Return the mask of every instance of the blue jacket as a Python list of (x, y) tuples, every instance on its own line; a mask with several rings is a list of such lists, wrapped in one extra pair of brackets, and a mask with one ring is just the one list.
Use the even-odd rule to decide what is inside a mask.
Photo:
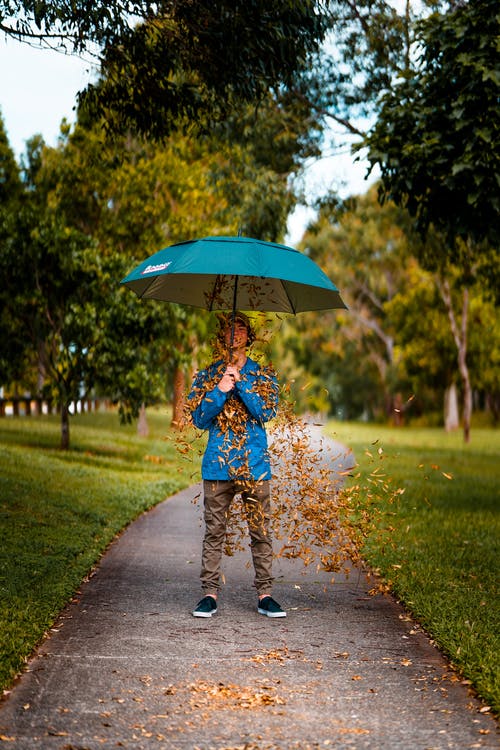
[(194, 425), (200, 429), (208, 430), (208, 440), (202, 463), (202, 478), (209, 480), (233, 480), (250, 481), (267, 480), (272, 478), (264, 423), (275, 416), (278, 403), (278, 383), (272, 368), (261, 366), (249, 357), (240, 372), (241, 380), (235, 383), (234, 389), (225, 394), (217, 386), (226, 365), (222, 360), (214, 363), (196, 375), (188, 399)]

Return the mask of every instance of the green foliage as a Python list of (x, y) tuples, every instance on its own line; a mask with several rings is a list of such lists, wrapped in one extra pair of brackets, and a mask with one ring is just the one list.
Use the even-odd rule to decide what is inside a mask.
[[(3, 301), (4, 321), (8, 327), (6, 333), (20, 343), (15, 360), (4, 363), (1, 373), (3, 384), (17, 378), (26, 387), (41, 389), (61, 407), (62, 421), (62, 447), (66, 447), (69, 438), (66, 414), (70, 403), (86, 393), (94, 385), (96, 348), (105, 333), (99, 319), (98, 312), (106, 295), (109, 277), (95, 241), (70, 224), (54, 198), (53, 187), (55, 175), (44, 166), (41, 143), (35, 142), (29, 155), (31, 182), (27, 184), (16, 218), (15, 234), (11, 243), (5, 243), (0, 249), (1, 263), (11, 270), (11, 288)], [(37, 373), (37, 377), (27, 376), (29, 362)]]
[[(213, 2), (202, 0), (187, 3), (180, 0), (166, 0), (152, 5), (149, 1), (129, 3), (118, 0), (89, 4), (81, 1), (68, 3), (63, 0), (40, 0), (36, 4), (23, 0), (14, 3), (4, 0), (0, 5), (0, 30), (12, 37), (27, 41), (58, 39), (80, 52), (94, 44), (101, 46), (120, 42), (125, 46), (131, 27), (131, 17), (166, 27), (169, 41), (181, 60), (188, 62), (190, 68), (195, 69), (212, 63), (212, 72), (204, 72), (208, 79), (213, 78), (216, 86), (221, 86), (221, 74), (236, 74), (235, 67), (241, 64), (249, 77), (252, 70), (268, 76), (272, 73), (263, 62), (272, 49), (275, 53), (270, 64), (277, 75), (293, 72), (297, 64), (296, 55), (301, 60), (311, 47), (315, 46), (322, 29), (322, 17), (318, 13), (322, 3), (292, 1), (276, 2), (220, 0)], [(228, 68), (221, 60), (228, 51)]]
[(183, 481), (179, 473), (179, 460), (172, 443), (166, 441), (168, 414), (153, 411), (148, 416), (150, 435), (149, 439), (138, 438), (133, 428), (119, 427), (117, 414), (81, 414), (74, 418), (74, 448), (66, 453), (54, 452), (57, 442), (57, 424), (53, 418), (31, 419), (29, 429), (23, 420), (2, 420), (0, 424), (0, 459), (3, 467), (0, 483), (0, 686), (7, 687), (33, 648), (90, 571), (113, 538), (140, 513), (182, 488)]
[(102, 76), (98, 83), (89, 87), (80, 98), (81, 105), (99, 119), (103, 118), (109, 131), (126, 133), (128, 129), (149, 137), (162, 138), (183, 123), (188, 126), (201, 123), (205, 126), (227, 117), (242, 102), (255, 102), (263, 99), (269, 90), (277, 90), (291, 81), (298, 71), (304, 68), (308, 56), (317, 49), (324, 31), (324, 19), (318, 11), (316, 0), (270, 0), (237, 0), (198, 0), (194, 3), (178, 2), (165, 3), (156, 16), (149, 14), (145, 22), (130, 29), (106, 48), (101, 62)]
[(407, 68), (415, 14), (412, 4), (408, 3), (402, 13), (384, 0), (359, 0), (347, 3), (342, 0), (333, 0), (328, 7), (329, 33), (319, 63), (321, 67), (313, 73), (311, 94), (315, 102), (334, 119), (353, 133), (357, 133), (355, 123), (357, 119), (368, 117), (377, 111), (377, 98), (390, 87), (395, 74)]
[[(19, 168), (16, 162), (14, 154), (9, 144), (2, 117), (0, 116), (0, 272), (3, 279), (10, 279), (9, 283), (2, 284), (0, 291), (0, 329), (3, 333), (0, 351), (0, 371), (7, 372), (7, 380), (14, 379), (23, 368), (24, 347), (22, 327), (16, 317), (15, 312), (6, 306), (6, 301), (12, 293), (12, 279), (16, 277), (16, 265), (14, 252), (16, 233), (16, 218), (21, 207), (22, 185)], [(12, 260), (7, 262), (5, 257), (8, 252)]]
[[(328, 5), (328, 31), (320, 51), (309, 68), (295, 83), (293, 91), (299, 101), (307, 101), (320, 122), (330, 126), (324, 138), (327, 151), (350, 148), (356, 150), (362, 147), (368, 129), (377, 119), (383, 97), (392, 90), (393, 82), (400, 76), (410, 76), (414, 63), (415, 25), (418, 18), (428, 13), (430, 9), (443, 4), (438, 0), (422, 0), (422, 2), (390, 3), (383, 0), (355, 0), (351, 2), (332, 0)], [(329, 187), (334, 198), (339, 188), (333, 173)]]
[(477, 391), (491, 400), (491, 405), (498, 421), (500, 417), (500, 310), (487, 296), (486, 299), (476, 296), (471, 301), (470, 311), (471, 325), (474, 331), (469, 344), (470, 364)]
[(277, 90), (286, 85), (305, 67), (311, 54), (317, 50), (325, 31), (324, 3), (320, 0), (163, 0), (157, 3), (141, 0), (132, 4), (118, 0), (68, 3), (63, 0), (32, 3), (22, 0), (13, 4), (7, 0), (0, 0), (0, 31), (19, 40), (42, 45), (46, 43), (71, 52), (86, 52), (100, 59), (101, 78), (80, 95), (80, 104), (111, 131), (124, 133), (128, 131), (161, 138), (178, 128), (179, 122), (206, 125), (224, 117), (234, 109), (235, 102), (257, 103), (271, 90)]
[(4, 210), (6, 205), (20, 196), (22, 188), (20, 179), (19, 168), (16, 162), (14, 154), (10, 147), (5, 129), (3, 118), (0, 111), (0, 210)]
[(499, 241), (500, 129), (498, 110), (500, 79), (498, 68), (498, 38), (500, 19), (496, 0), (479, 0), (455, 5), (441, 14), (434, 13), (417, 27), (420, 55), (416, 73), (400, 79), (386, 95), (376, 125), (367, 140), (370, 163), (379, 165), (382, 175), (382, 195), (406, 207), (416, 217), (420, 230), (425, 233), (432, 224), (450, 239), (443, 251), (449, 253), (456, 238), (472, 239), (476, 244), (486, 241), (495, 246)]
[[(448, 318), (434, 279), (415, 262), (412, 272), (411, 283), (404, 294), (397, 295), (386, 309), (397, 329), (396, 346), (401, 368), (400, 375), (406, 375), (412, 392), (431, 407), (435, 394), (458, 379), (456, 347), (450, 334)], [(500, 382), (498, 376), (498, 363), (500, 355), (500, 329), (499, 310), (482, 290), (480, 285), (476, 284), (470, 288), (469, 321), (466, 345), (468, 367), (477, 402), (481, 399), (488, 401), (494, 418), (498, 419), (498, 400), (500, 392)], [(450, 267), (448, 273), (455, 308), (460, 309), (462, 302), (461, 298), (460, 273), (456, 268)], [(462, 314), (458, 313), (458, 326), (462, 330)], [(487, 337), (483, 334), (486, 329), (489, 333)], [(425, 324), (422, 318), (425, 314)]]
[(325, 313), (320, 317), (304, 314), (294, 325), (295, 334), (290, 337), (289, 344), (306, 370), (317, 377), (317, 387), (326, 388), (329, 395), (331, 413), (341, 414), (348, 418), (355, 418), (364, 413), (371, 417), (384, 418), (391, 413), (393, 397), (397, 388), (408, 388), (407, 383), (398, 382), (398, 363), (395, 348), (397, 330), (388, 312), (388, 306), (397, 295), (404, 295), (410, 284), (410, 256), (405, 228), (405, 214), (392, 205), (381, 209), (376, 199), (375, 189), (351, 201), (340, 211), (331, 215), (324, 210), (317, 222), (311, 225), (304, 238), (304, 248), (324, 269), (340, 289), (348, 307), (348, 312)]
[(396, 332), (395, 343), (395, 354), (398, 364), (398, 377), (411, 394), (416, 394), (417, 403), (412, 405), (424, 410), (440, 410), (445, 388), (456, 379), (456, 350), (450, 333), (448, 320), (433, 277), (422, 269), (416, 260), (412, 259), (408, 265), (408, 274), (406, 286), (386, 306), (386, 313), (390, 318)]
[[(391, 204), (378, 205), (375, 187), (365, 195), (348, 201), (343, 207), (332, 212), (325, 206), (304, 237), (304, 248), (325, 270), (339, 287), (348, 306), (347, 312), (302, 315), (283, 327), (284, 350), (293, 353), (302, 373), (294, 395), (301, 407), (323, 411), (348, 419), (363, 417), (399, 422), (433, 412), (442, 420), (445, 393), (452, 383), (462, 383), (455, 340), (436, 276), (422, 269), (415, 256), (422, 244), (412, 229), (407, 212)], [(448, 265), (445, 273), (458, 328), (464, 338), (468, 369), (477, 406), (488, 407), (494, 419), (498, 419), (499, 384), (495, 366), (499, 356), (498, 309), (486, 291), (459, 267)], [(469, 301), (468, 326), (463, 321), (463, 295), (466, 281)], [(314, 376), (303, 394), (300, 389), (310, 376)], [(491, 333), (484, 337), (485, 325)]]
[[(48, 149), (38, 137), (31, 140), (23, 165), (22, 202), (20, 210), (12, 212), (11, 241), (0, 248), (0, 262), (10, 274), (12, 286), (6, 294), (1, 317), (10, 342), (1, 361), (0, 380), (7, 385), (12, 382), (38, 394), (42, 387), (66, 410), (72, 401), (90, 392), (107, 396), (119, 403), (125, 420), (137, 416), (141, 404), (156, 403), (172, 396), (172, 381), (179, 368), (188, 371), (195, 366), (198, 349), (206, 338), (207, 316), (172, 305), (140, 301), (118, 284), (137, 262), (165, 245), (198, 236), (245, 233), (275, 240), (283, 233), (293, 196), (286, 178), (295, 167), (300, 154), (314, 150), (314, 140), (304, 139), (301, 118), (269, 95), (258, 112), (246, 108), (243, 118), (232, 117), (209, 133), (194, 138), (178, 133), (159, 145), (129, 135), (106, 140), (99, 123), (78, 122), (73, 132), (63, 125), (58, 148)], [(63, 430), (63, 445), (69, 442), (67, 423)]]
[(404, 489), (397, 508), (392, 507), (392, 543), (381, 546), (376, 532), (369, 537), (362, 553), (369, 564), (380, 572), (384, 581), (448, 656), (460, 672), (471, 681), (482, 697), (498, 712), (500, 708), (500, 667), (498, 656), (500, 649), (500, 612), (498, 600), (499, 548), (500, 530), (498, 516), (498, 455), (500, 440), (498, 431), (475, 429), (472, 443), (464, 447), (458, 434), (446, 435), (437, 430), (393, 429), (370, 425), (348, 425), (331, 423), (328, 432), (353, 449), (362, 474), (372, 471), (374, 463), (393, 484)]
[[(308, 100), (321, 122), (335, 123), (328, 148), (349, 145), (365, 156), (382, 171), (381, 197), (409, 209), (422, 233), (437, 228), (441, 241), (418, 248), (418, 258), (425, 268), (435, 271), (449, 260), (485, 283), (498, 298), (499, 180), (500, 176), (498, 101), (499, 92), (498, 57), (499, 15), (496, 0), (457, 3), (434, 0), (397, 4), (367, 0), (346, 3), (341, 0), (329, 4), (330, 30), (316, 63), (295, 88), (298, 98)], [(319, 205), (336, 198), (334, 191), (340, 188), (332, 181), (332, 195), (318, 200)]]
[(39, 0), (35, 3), (25, 0), (12, 1), (4, 0), (0, 5), (0, 30), (5, 34), (17, 39), (33, 43), (44, 41), (59, 44), (65, 49), (68, 47), (77, 51), (82, 51), (92, 42), (101, 44), (127, 29), (130, 5), (122, 0), (112, 0), (106, 3), (94, 3), (90, 5), (83, 2), (68, 3), (63, 0)]

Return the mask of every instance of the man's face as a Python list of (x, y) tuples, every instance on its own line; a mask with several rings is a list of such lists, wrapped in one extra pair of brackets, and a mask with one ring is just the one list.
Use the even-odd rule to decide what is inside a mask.
[[(246, 325), (240, 320), (236, 319), (234, 325), (234, 331), (233, 348), (237, 349), (246, 347), (248, 340), (248, 333)], [(225, 327), (224, 336), (225, 343), (228, 348), (231, 346), (231, 322)]]

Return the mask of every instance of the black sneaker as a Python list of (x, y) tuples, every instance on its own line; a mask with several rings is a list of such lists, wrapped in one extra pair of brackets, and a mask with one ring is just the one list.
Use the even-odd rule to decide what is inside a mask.
[(270, 596), (266, 596), (259, 600), (258, 605), (258, 613), (264, 615), (268, 617), (275, 618), (286, 617), (286, 613), (276, 601)]
[(208, 618), (217, 612), (217, 604), (215, 598), (212, 596), (207, 595), (202, 599), (200, 601), (193, 612), (192, 611), (193, 616), (198, 617)]

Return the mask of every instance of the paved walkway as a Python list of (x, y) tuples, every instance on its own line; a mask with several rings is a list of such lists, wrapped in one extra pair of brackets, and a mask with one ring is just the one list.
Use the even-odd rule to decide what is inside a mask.
[(326, 748), (437, 750), (498, 747), (497, 725), (448, 668), (442, 656), (393, 599), (385, 595), (368, 596), (369, 584), (361, 571), (353, 571), (348, 580), (330, 584), (328, 575), (304, 568), (300, 562), (277, 562), (275, 596), (289, 612), (286, 619), (271, 620), (257, 614), (248, 553), (224, 559), (226, 583), (216, 617), (196, 620), (190, 613), (200, 595), (198, 582), (202, 529), (199, 507), (191, 501), (200, 489), (195, 486), (174, 496), (140, 518), (111, 546), (96, 572), (64, 612), (11, 694), (0, 706), (0, 747), (30, 750), (96, 750), (104, 748), (195, 750), (304, 750)]

